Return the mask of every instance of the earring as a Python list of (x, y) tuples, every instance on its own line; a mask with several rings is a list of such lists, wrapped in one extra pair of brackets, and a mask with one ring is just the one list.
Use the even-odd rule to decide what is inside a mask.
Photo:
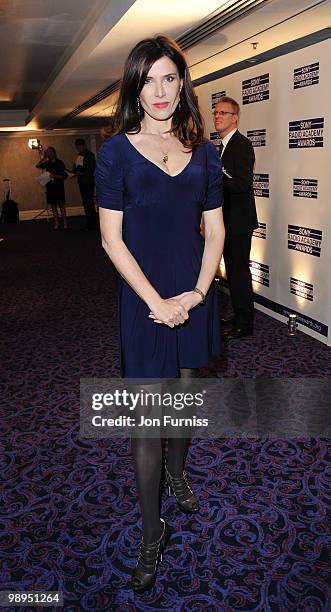
[(137, 109), (139, 116), (141, 112), (141, 107), (139, 98), (137, 98)]

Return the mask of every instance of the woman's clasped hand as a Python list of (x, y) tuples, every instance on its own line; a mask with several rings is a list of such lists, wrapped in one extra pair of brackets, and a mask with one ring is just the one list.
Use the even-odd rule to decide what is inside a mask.
[(172, 328), (185, 322), (189, 317), (189, 311), (201, 302), (201, 297), (193, 291), (189, 291), (167, 299), (161, 299), (153, 308), (149, 315), (150, 318), (156, 323), (161, 324), (165, 324)]

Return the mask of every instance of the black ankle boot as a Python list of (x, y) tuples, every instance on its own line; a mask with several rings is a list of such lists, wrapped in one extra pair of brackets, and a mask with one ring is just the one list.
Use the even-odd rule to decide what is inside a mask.
[(186, 513), (197, 513), (199, 510), (199, 506), (198, 501), (196, 497), (190, 487), (186, 479), (185, 471), (183, 472), (181, 477), (175, 477), (171, 476), (167, 469), (166, 465), (165, 467), (166, 481), (169, 486), (169, 496), (171, 492), (174, 494), (177, 502), (182, 511)]
[(146, 545), (143, 540), (141, 540), (140, 551), (137, 563), (131, 583), (132, 588), (135, 593), (141, 593), (152, 587), (155, 581), (159, 562), (162, 560), (162, 555), (171, 534), (170, 529), (163, 519), (159, 519), (163, 522), (163, 530), (160, 538), (156, 541)]

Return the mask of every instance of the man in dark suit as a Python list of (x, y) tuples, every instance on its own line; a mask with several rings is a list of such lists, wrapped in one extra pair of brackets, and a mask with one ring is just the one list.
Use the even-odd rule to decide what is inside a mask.
[(222, 159), (224, 196), (223, 212), (226, 235), (223, 254), (234, 313), (234, 319), (222, 322), (230, 324), (222, 334), (229, 339), (236, 339), (252, 334), (254, 321), (254, 308), (252, 284), (249, 262), (252, 233), (258, 226), (253, 187), (253, 173), (255, 158), (254, 150), (250, 141), (237, 130), (240, 109), (238, 103), (231, 98), (225, 97), (216, 104), (214, 112), (214, 124), (222, 139), (219, 150)]
[(94, 173), (96, 164), (94, 155), (87, 147), (85, 140), (82, 138), (77, 138), (75, 144), (78, 155), (75, 164), (74, 172), (78, 175), (78, 184), (86, 217), (86, 229), (94, 229), (96, 225), (96, 221), (97, 217), (94, 204), (94, 188), (95, 190)]

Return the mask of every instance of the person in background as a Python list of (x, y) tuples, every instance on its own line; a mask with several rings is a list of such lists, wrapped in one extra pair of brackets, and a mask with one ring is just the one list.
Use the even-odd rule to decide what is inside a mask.
[(86, 229), (94, 229), (96, 225), (96, 219), (97, 217), (94, 202), (94, 193), (95, 187), (94, 174), (96, 162), (95, 161), (95, 156), (87, 147), (85, 140), (82, 138), (77, 138), (75, 142), (75, 146), (79, 156), (76, 159), (73, 172), (78, 176), (78, 184), (86, 217)]
[(223, 209), (225, 230), (224, 259), (234, 314), (234, 318), (221, 321), (229, 325), (222, 335), (229, 339), (239, 339), (253, 333), (254, 317), (254, 305), (251, 274), (249, 264), (252, 234), (254, 229), (258, 227), (253, 186), (253, 172), (255, 160), (254, 150), (250, 140), (237, 130), (240, 109), (238, 103), (231, 98), (225, 97), (216, 104), (214, 112), (214, 124), (222, 139), (219, 149), (222, 164), (224, 195), (224, 202)]
[(65, 165), (62, 160), (58, 159), (56, 151), (54, 147), (48, 147), (45, 151), (42, 147), (39, 149), (40, 161), (36, 164), (36, 168), (40, 168), (49, 172), (51, 179), (46, 185), (46, 197), (47, 203), (51, 205), (54, 221), (54, 229), (59, 230), (59, 222), (58, 207), (59, 207), (63, 223), (63, 230), (68, 228), (67, 220), (65, 204), (66, 204), (65, 196), (64, 181), (68, 176), (65, 169)]

